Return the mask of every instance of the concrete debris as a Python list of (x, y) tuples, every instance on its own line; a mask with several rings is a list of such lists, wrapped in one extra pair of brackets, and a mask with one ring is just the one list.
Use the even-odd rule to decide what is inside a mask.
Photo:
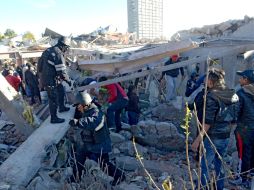
[[(135, 152), (134, 147), (131, 141), (126, 142), (122, 143), (119, 146), (119, 148), (120, 152), (124, 154), (125, 155), (126, 155), (130, 156), (135, 157), (136, 153)], [(137, 147), (137, 149), (139, 153), (143, 156), (145, 156), (146, 155), (148, 151), (147, 148), (144, 147), (138, 144), (136, 145)]]
[(110, 132), (110, 136), (112, 144), (119, 143), (126, 141), (125, 137), (122, 135), (114, 132)]
[[(112, 153), (110, 153), (110, 161), (126, 172), (126, 180), (113, 188), (115, 189), (124, 190), (154, 189), (145, 173), (143, 168), (138, 159), (140, 158), (146, 169), (151, 175), (154, 180), (160, 187), (165, 180), (171, 179), (174, 189), (191, 189), (185, 150), (185, 131), (180, 127), (185, 117), (182, 92), (178, 92), (179, 99), (165, 103), (162, 96), (164, 90), (162, 85), (154, 78), (160, 78), (159, 74), (171, 67), (161, 66), (164, 60), (162, 58), (171, 54), (180, 52), (186, 59), (178, 63), (173, 69), (183, 66), (187, 66), (187, 74), (191, 73), (199, 61), (202, 74), (205, 70), (204, 62), (206, 61), (208, 52), (212, 51), (212, 58), (220, 59), (220, 64), (228, 69), (233, 68), (234, 72), (238, 67), (237, 63), (241, 63), (241, 68), (245, 67), (242, 53), (253, 49), (253, 38), (254, 18), (246, 17), (242, 20), (231, 20), (218, 24), (205, 26), (201, 28), (193, 28), (189, 30), (180, 31), (172, 37), (173, 41), (173, 49), (169, 48), (170, 43), (160, 45), (156, 44), (138, 44), (134, 34), (121, 34), (109, 27), (99, 28), (93, 32), (75, 37), (71, 37), (71, 51), (70, 68), (71, 78), (75, 80), (70, 87), (66, 87), (69, 94), (68, 99), (73, 99), (73, 90), (80, 90), (80, 88), (75, 89), (76, 85), (83, 81), (86, 76), (96, 77), (118, 73), (130, 72), (127, 76), (111, 79), (116, 82), (135, 79), (139, 77), (138, 88), (141, 101), (147, 106), (142, 106), (142, 116), (137, 125), (122, 124), (122, 130), (118, 133), (110, 131), (110, 136), (112, 143)], [(99, 164), (91, 160), (86, 160), (83, 174), (79, 180), (70, 182), (74, 172), (70, 160), (72, 155), (70, 151), (80, 151), (72, 149), (72, 143), (79, 141), (83, 145), (80, 129), (75, 132), (72, 127), (70, 131), (67, 121), (73, 116), (74, 108), (70, 112), (61, 114), (66, 120), (65, 124), (51, 126), (48, 119), (27, 139), (18, 131), (14, 123), (0, 117), (0, 189), (26, 189), (30, 190), (63, 189), (71, 190), (76, 189), (112, 189), (113, 178), (107, 175), (107, 171), (102, 171)], [(39, 57), (42, 51), (33, 51), (37, 50), (43, 50), (47, 45), (55, 43), (60, 34), (47, 28), (44, 37), (33, 44), (23, 47), (17, 45), (16, 49), (24, 51), (20, 57), (25, 58), (32, 56)], [(235, 172), (238, 164), (238, 156), (235, 145), (234, 136), (232, 131), (227, 158), (223, 161)], [(198, 169), (195, 164), (195, 154), (189, 150), (190, 167), (195, 180), (197, 178), (194, 171)], [(196, 136), (196, 123), (192, 121), (190, 130), (189, 145)], [(0, 53), (0, 57), (13, 58), (17, 53)], [(93, 72), (87, 71), (81, 73), (78, 69), (95, 68)], [(87, 88), (103, 86), (104, 82), (91, 85)], [(235, 81), (229, 73), (229, 79), (233, 87)], [(179, 45), (178, 41), (182, 42), (185, 46), (176, 48), (175, 44)], [(119, 48), (133, 48), (130, 52)], [(134, 150), (133, 137), (138, 153)], [(226, 181), (226, 188), (231, 187)], [(193, 41), (200, 43), (199, 47)], [(250, 60), (248, 66), (253, 66)], [(146, 71), (142, 68), (149, 66)], [(24, 52), (28, 50), (33, 50), (32, 52)], [(232, 59), (232, 54), (236, 55)], [(75, 136), (76, 132), (80, 135)], [(188, 38), (192, 40), (187, 42)], [(141, 68), (140, 72), (136, 71)]]
[(253, 31), (252, 33), (254, 26), (254, 18), (251, 18), (247, 16), (245, 16), (243, 20), (230, 20), (219, 24), (209, 25), (204, 26), (200, 28), (192, 28), (189, 30), (185, 30), (179, 31), (171, 37), (171, 40), (182, 40), (191, 39), (197, 41), (207, 40), (209, 39), (223, 37), (231, 38), (233, 37), (249, 39), (253, 39), (254, 38)]
[(158, 122), (151, 120), (146, 120), (148, 121), (143, 121), (139, 122), (137, 126), (133, 126), (132, 128), (132, 132), (137, 142), (143, 145), (156, 147), (157, 148), (161, 150), (182, 150), (185, 146), (185, 137), (184, 135), (179, 133), (176, 127), (173, 123), (159, 122)]

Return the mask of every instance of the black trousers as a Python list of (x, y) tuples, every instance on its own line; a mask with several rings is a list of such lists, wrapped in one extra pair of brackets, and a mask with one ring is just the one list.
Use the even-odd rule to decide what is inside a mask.
[(86, 158), (93, 160), (98, 163), (99, 163), (102, 170), (103, 171), (108, 175), (113, 177), (114, 179), (112, 183), (112, 185), (115, 185), (121, 181), (122, 181), (125, 179), (125, 175), (123, 171), (117, 168), (114, 164), (109, 161), (109, 157), (108, 153), (102, 153), (104, 154), (88, 152), (83, 148), (83, 149), (80, 148), (76, 150), (76, 154), (75, 154), (77, 165), (77, 170), (75, 166), (73, 167), (74, 175), (76, 175), (78, 170), (79, 179), (80, 178), (84, 169), (84, 165)]
[(36, 95), (38, 97), (40, 102), (41, 102), (40, 91), (39, 92), (39, 87), (34, 85), (35, 86), (30, 85), (32, 86), (29, 86), (31, 93), (31, 102), (32, 104), (35, 103), (35, 99), (34, 99)]
[(51, 118), (52, 119), (58, 118), (57, 117), (57, 108), (61, 109), (65, 107), (64, 104), (64, 98), (65, 94), (63, 85), (62, 84), (58, 84), (60, 85), (50, 87), (46, 87), (47, 92), (48, 96), (49, 103), (49, 107)]
[(243, 137), (243, 152), (241, 172), (243, 173), (242, 176), (243, 181), (247, 180), (248, 179), (247, 176), (249, 172), (246, 171), (250, 171), (253, 172), (254, 170), (254, 131), (253, 129), (251, 130), (246, 130)]

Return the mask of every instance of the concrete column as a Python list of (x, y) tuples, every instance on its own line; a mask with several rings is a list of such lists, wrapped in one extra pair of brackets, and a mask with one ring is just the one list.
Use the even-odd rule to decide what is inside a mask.
[(22, 133), (27, 136), (28, 136), (32, 133), (34, 129), (29, 125), (28, 124), (22, 116), (22, 113), (24, 109), (22, 105), (22, 101), (19, 96), (19, 95), (15, 90), (5, 79), (2, 75), (1, 73), (0, 75), (0, 79), (1, 83), (0, 88), (0, 107), (5, 113), (8, 117), (17, 127), (20, 131)]
[(222, 68), (224, 69), (225, 73), (226, 73), (225, 78), (226, 83), (229, 88), (234, 88), (235, 86), (236, 69), (237, 61), (237, 55), (235, 54), (232, 55), (224, 56), (222, 60)]

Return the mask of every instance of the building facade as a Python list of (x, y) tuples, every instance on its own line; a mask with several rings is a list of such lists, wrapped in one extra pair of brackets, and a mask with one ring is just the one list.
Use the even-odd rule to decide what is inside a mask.
[(150, 39), (161, 38), (163, 34), (163, 0), (127, 0), (128, 16), (128, 32), (132, 32), (131, 33), (135, 32), (137, 34), (137, 38), (140, 39)]

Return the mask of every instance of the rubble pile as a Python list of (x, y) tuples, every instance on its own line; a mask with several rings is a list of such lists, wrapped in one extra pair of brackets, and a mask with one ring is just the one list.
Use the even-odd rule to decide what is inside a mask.
[(13, 123), (8, 120), (8, 119), (3, 112), (0, 118), (0, 165), (15, 151), (17, 147), (18, 147), (24, 142), (26, 138), (19, 132)]
[(175, 41), (180, 41), (186, 39), (190, 39), (194, 40), (201, 41), (205, 39), (210, 39), (222, 37), (234, 37), (249, 38), (253, 38), (253, 35), (251, 31), (253, 30), (254, 22), (254, 18), (251, 18), (247, 16), (245, 16), (243, 20), (229, 20), (225, 22), (223, 22), (219, 24), (210, 25), (206, 25), (200, 28), (192, 28), (189, 30), (185, 30), (179, 31), (171, 37), (171, 40)]

